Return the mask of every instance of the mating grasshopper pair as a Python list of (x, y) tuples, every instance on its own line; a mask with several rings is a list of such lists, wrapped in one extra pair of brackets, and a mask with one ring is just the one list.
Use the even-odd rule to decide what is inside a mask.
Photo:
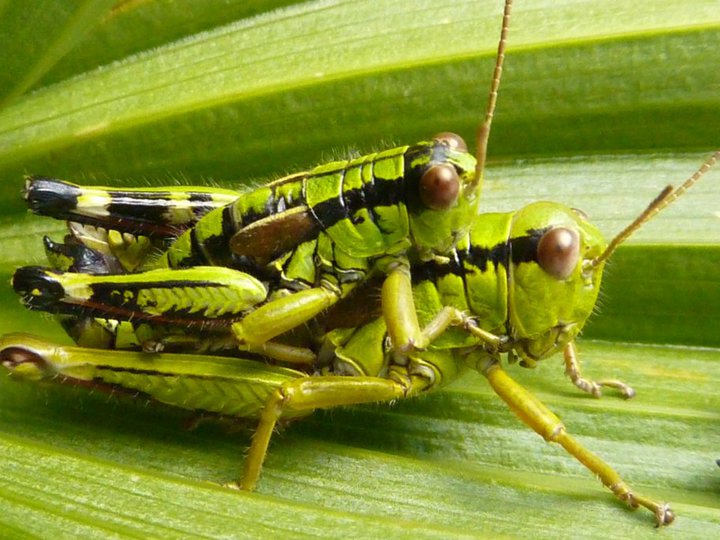
[[(397, 215), (404, 208), (390, 198), (380, 205), (359, 206), (339, 218), (318, 208), (338, 195), (337, 184), (305, 179), (347, 177), (350, 169), (364, 181), (362, 164), (377, 163), (375, 155), (341, 167), (335, 164), (273, 184), (212, 211), (170, 246), (157, 264), (187, 270), (154, 269), (144, 274), (126, 273), (146, 263), (148, 251), (133, 252), (144, 229), (130, 215), (128, 247), (118, 242), (123, 255), (109, 248), (100, 264), (115, 267), (109, 276), (95, 277), (80, 257), (67, 256), (68, 267), (82, 271), (70, 275), (34, 268), (19, 271), (14, 281), (29, 305), (71, 315), (71, 325), (89, 316), (91, 325), (109, 324), (104, 334), (117, 339), (121, 318), (145, 322), (152, 338), (140, 340), (161, 350), (177, 343), (188, 352), (214, 348), (238, 338), (246, 351), (268, 355), (285, 364), (301, 364), (299, 369), (280, 368), (249, 359), (177, 356), (109, 351), (92, 363), (85, 350), (56, 348), (30, 338), (9, 336), (3, 340), (3, 363), (16, 374), (36, 378), (48, 373), (111, 387), (140, 390), (159, 401), (225, 415), (262, 418), (240, 485), (253, 488), (276, 420), (305, 414), (315, 408), (409, 397), (441, 386), (469, 364), (481, 371), (517, 414), (545, 437), (561, 444), (601, 477), (604, 483), (629, 504), (648, 506), (663, 525), (673, 519), (668, 507), (632, 493), (611, 469), (569, 437), (556, 418), (503, 372), (498, 363), (500, 353), (517, 354), (528, 364), (563, 349), (571, 372), (576, 367), (573, 341), (594, 306), (604, 262), (619, 242), (680, 193), (668, 191), (607, 248), (599, 233), (579, 213), (553, 205), (535, 205), (512, 214), (472, 216), (472, 212), (460, 211), (459, 226), (426, 222), (425, 229), (439, 233), (427, 244), (404, 228), (395, 240), (370, 253), (366, 250), (367, 233), (358, 244), (345, 241), (352, 225), (380, 223), (383, 234), (398, 217), (383, 215), (386, 207)], [(349, 329), (329, 335), (330, 359), (309, 342), (310, 358), (297, 347), (273, 348), (266, 341), (312, 319), (372, 273), (389, 275), (383, 286), (383, 318), (367, 323), (355, 320)], [(439, 214), (477, 204), (459, 188), (458, 198), (441, 196)], [(86, 239), (88, 228), (80, 228), (74, 239), (83, 253), (97, 255), (92, 243), (113, 243), (102, 238)], [(227, 391), (203, 395), (198, 380), (214, 379), (238, 397), (229, 401)], [(70, 215), (47, 212), (76, 222), (86, 191), (80, 190)], [(120, 232), (123, 216), (118, 208), (101, 207)], [(253, 220), (240, 220), (228, 237), (226, 215), (253, 215)], [(458, 145), (442, 137), (440, 144), (420, 145), (450, 153)], [(207, 298), (211, 290), (232, 300), (219, 308)], [(383, 154), (390, 162), (401, 154), (405, 165), (411, 163), (404, 148)], [(241, 268), (245, 282), (233, 283), (227, 267)], [(421, 320), (414, 323), (415, 309), (396, 301), (398, 297), (416, 303)], [(461, 179), (472, 168), (452, 164)], [(169, 225), (148, 213), (151, 227)], [(67, 247), (48, 244), (52, 254), (63, 253)], [(372, 172), (367, 175), (392, 181), (394, 176)], [(280, 241), (267, 247), (267, 231)], [(598, 389), (575, 373), (578, 384)], [(317, 193), (307, 196), (306, 186), (318, 185)], [(32, 193), (43, 181), (31, 183), (30, 199), (37, 202)], [(409, 220), (420, 215), (408, 204)], [(146, 241), (151, 250), (165, 240)], [(287, 187), (294, 182), (303, 182), (303, 190)], [(322, 280), (333, 287), (312, 287)], [(308, 225), (307, 208), (316, 220)], [(276, 215), (293, 216), (287, 223)], [(469, 184), (480, 182), (478, 172)], [(410, 293), (410, 274), (416, 282)], [(207, 261), (221, 266), (204, 268)], [(85, 331), (78, 339), (90, 341)], [(392, 348), (384, 341), (389, 332)], [(192, 202), (202, 197), (182, 198)]]

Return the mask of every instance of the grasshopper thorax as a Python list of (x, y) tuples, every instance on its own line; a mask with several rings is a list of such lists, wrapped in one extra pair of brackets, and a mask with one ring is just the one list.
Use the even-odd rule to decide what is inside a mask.
[(605, 250), (607, 244), (598, 229), (588, 221), (581, 212), (556, 203), (538, 202), (526, 206), (513, 215), (509, 241), (508, 308), (508, 332), (512, 338), (515, 352), (523, 359), (525, 365), (533, 365), (535, 361), (551, 355), (561, 349), (579, 333), (595, 306), (604, 264), (594, 265), (590, 263)]

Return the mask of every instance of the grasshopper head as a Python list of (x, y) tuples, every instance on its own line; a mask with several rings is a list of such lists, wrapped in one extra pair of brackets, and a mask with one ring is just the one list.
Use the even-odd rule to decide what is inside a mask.
[(693, 186), (720, 158), (719, 149), (703, 163), (700, 168), (676, 188), (668, 186), (629, 224), (613, 238), (609, 244), (604, 241), (598, 229), (588, 223), (581, 212), (553, 203), (542, 202), (529, 205), (514, 215), (511, 227), (510, 240), (508, 331), (513, 339), (514, 349), (523, 359), (525, 365), (533, 366), (534, 362), (547, 356), (562, 348), (578, 334), (594, 307), (598, 294), (604, 263), (624, 241)]
[(430, 253), (444, 253), (452, 249), (458, 237), (468, 231), (477, 212), (480, 195), (479, 186), (475, 179), (476, 159), (472, 154), (468, 153), (466, 144), (460, 136), (450, 133), (442, 133), (435, 136), (432, 141), (418, 144), (408, 150), (406, 157), (406, 172), (405, 183), (406, 201), (408, 205), (411, 237), (422, 258), (428, 258)]
[(514, 215), (511, 227), (510, 241), (509, 304), (508, 308), (509, 331), (515, 344), (515, 350), (523, 360), (524, 365), (533, 365), (535, 361), (547, 357), (563, 347), (578, 334), (594, 308), (597, 299), (604, 264), (592, 264), (605, 251), (606, 243), (598, 229), (587, 221), (581, 212), (556, 203), (539, 202), (524, 207)]

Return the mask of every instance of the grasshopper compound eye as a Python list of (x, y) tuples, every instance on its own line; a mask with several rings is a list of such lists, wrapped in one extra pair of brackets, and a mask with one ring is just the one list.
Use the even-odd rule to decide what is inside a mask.
[(434, 135), (433, 140), (447, 145), (451, 149), (463, 152), (467, 152), (468, 148), (463, 138), (458, 135), (451, 132), (444, 132)]
[(455, 167), (448, 165), (441, 164), (432, 166), (423, 175), (420, 181), (420, 195), (421, 199), (426, 206), (434, 210), (444, 210), (453, 206), (457, 201), (460, 190), (460, 179)]
[(538, 262), (542, 269), (552, 276), (560, 280), (564, 280), (570, 277), (577, 264), (580, 253), (580, 240), (577, 232), (563, 227), (557, 227), (545, 233), (541, 238), (538, 244), (537, 251)]

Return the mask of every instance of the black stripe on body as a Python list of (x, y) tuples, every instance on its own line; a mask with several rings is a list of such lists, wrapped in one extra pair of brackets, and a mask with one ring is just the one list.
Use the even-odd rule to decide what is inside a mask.
[(380, 225), (381, 221), (374, 209), (381, 207), (394, 206), (404, 202), (404, 189), (402, 183), (402, 176), (395, 179), (378, 179), (373, 175), (374, 180), (372, 184), (367, 186), (362, 194), (362, 198), (367, 207), (375, 225), (383, 234), (391, 234), (393, 231), (384, 230)]
[(313, 207), (312, 211), (325, 230), (343, 219), (349, 219), (355, 212), (364, 207), (371, 211), (374, 207), (395, 205), (402, 201), (402, 188), (400, 179), (389, 180), (376, 178), (372, 184), (367, 184), (361, 189), (354, 189), (343, 192), (341, 196), (321, 202)]
[(228, 205), (222, 209), (221, 228), (222, 233), (218, 236), (214, 236), (204, 239), (202, 248), (205, 254), (207, 259), (217, 265), (224, 266), (232, 266), (231, 251), (229, 247), (230, 240), (237, 230), (233, 217), (232, 205)]
[(200, 266), (207, 263), (206, 257), (202, 247), (197, 237), (197, 229), (194, 228), (189, 231), (191, 243), (190, 244), (191, 247), (189, 256), (186, 256), (181, 262), (179, 266), (184, 268), (196, 266)]
[(206, 260), (200, 248), (198, 240), (196, 235), (197, 231), (193, 228), (183, 234), (189, 235), (190, 241), (190, 250), (184, 254), (183, 258), (177, 261), (174, 261), (173, 256), (180, 252), (181, 250), (171, 244), (168, 248), (166, 255), (166, 258), (169, 268), (189, 268), (195, 266), (200, 266), (209, 264)]
[[(301, 205), (305, 203), (302, 193), (303, 189), (303, 183), (308, 176), (305, 172), (305, 174), (293, 175), (284, 180), (274, 182), (269, 185), (260, 187), (257, 191), (261, 191), (270, 188), (270, 194), (264, 202), (262, 211), (257, 211), (250, 206), (248, 207), (239, 206), (238, 211), (240, 213), (238, 226), (243, 227), (265, 218), (276, 215)], [(252, 201), (257, 195), (256, 190), (240, 196)], [(298, 196), (294, 198), (288, 198), (287, 195), (295, 192)], [(296, 184), (295, 189), (287, 189), (289, 184)]]
[(465, 258), (469, 258), (469, 251), (463, 255), (454, 250), (448, 255), (449, 259), (447, 262), (441, 262), (434, 260), (425, 261), (412, 265), (411, 272), (412, 283), (417, 284), (426, 281), (434, 282), (439, 278), (451, 274), (464, 278), (466, 272), (462, 262)]
[[(209, 193), (203, 193), (193, 192), (189, 194), (188, 199), (190, 201), (192, 209), (197, 221), (198, 220), (217, 207), (217, 205), (213, 203), (213, 196)], [(201, 203), (208, 203), (206, 204), (199, 204)]]
[[(163, 192), (147, 191), (140, 196), (135, 192), (128, 192), (117, 190), (112, 190), (107, 192), (111, 200), (108, 210), (112, 217), (130, 222), (137, 222), (139, 227), (157, 228), (162, 231), (164, 227), (177, 231), (191, 227), (197, 221), (219, 205), (213, 202), (213, 197), (211, 193), (195, 192), (186, 192), (184, 198), (170, 192)], [(171, 222), (172, 212), (178, 202), (189, 204), (194, 218), (186, 222), (175, 224)]]
[[(341, 184), (340, 193), (335, 197), (318, 203), (314, 206), (310, 207), (311, 212), (320, 224), (321, 228), (325, 230), (341, 220), (349, 218), (351, 213), (350, 208), (353, 204), (364, 198), (359, 189), (345, 190), (343, 186), (348, 167), (341, 171), (333, 171), (323, 174), (316, 175), (309, 179), (309, 181), (323, 181), (323, 177), (341, 175)], [(359, 168), (360, 164), (353, 167)]]
[(152, 239), (163, 239), (176, 236), (181, 233), (192, 224), (180, 226), (148, 221), (143, 221), (136, 218), (123, 218), (115, 216), (99, 217), (92, 217), (76, 214), (74, 214), (62, 219), (87, 225), (93, 226), (107, 230), (115, 230), (122, 233), (129, 233), (138, 236), (146, 236)]
[(507, 267), (509, 255), (511, 248), (509, 242), (502, 242), (490, 248), (477, 246), (472, 246), (468, 252), (467, 259), (468, 263), (478, 268), (481, 272), (485, 272), (488, 268), (488, 264), (492, 264), (496, 268), (500, 265)]
[(110, 215), (118, 219), (125, 218), (142, 223), (161, 226), (162, 225), (168, 225), (166, 215), (169, 207), (173, 202), (172, 194), (169, 192), (149, 192), (140, 197), (136, 193), (120, 191), (107, 191), (111, 201), (107, 208)]
[[(379, 180), (375, 177), (374, 170), (375, 161), (361, 165), (359, 173), (362, 181), (363, 167), (372, 167), (371, 176), (373, 180), (371, 185), (363, 184), (363, 189), (349, 190), (358, 192), (353, 196), (356, 200), (350, 200), (345, 203), (349, 207), (347, 212), (348, 217), (355, 226), (365, 221), (365, 216), (355, 216), (355, 213), (362, 208), (367, 208), (374, 223), (377, 224), (378, 220), (374, 213), (373, 202), (368, 198), (372, 196), (374, 189), (374, 184)], [(343, 186), (344, 184), (345, 175), (343, 178)]]
[(202, 223), (185, 233), (190, 235), (190, 251), (179, 261), (172, 266), (176, 268), (188, 268), (196, 266), (209, 265), (235, 267), (233, 263), (229, 243), (230, 239), (236, 232), (233, 218), (232, 205), (227, 205), (220, 210), (222, 222), (221, 226), (222, 234), (209, 236), (201, 240), (198, 236), (199, 232), (203, 227)]
[(511, 239), (511, 257), (513, 264), (533, 262), (538, 263), (537, 250), (538, 244), (545, 233), (550, 230), (550, 227), (542, 229), (531, 229), (527, 231), (528, 235)]
[(90, 301), (80, 304), (62, 303), (40, 307), (32, 307), (46, 312), (77, 317), (88, 317), (110, 319), (121, 321), (146, 321), (153, 324), (159, 324), (178, 327), (184, 329), (200, 329), (204, 331), (209, 329), (226, 327), (242, 318), (243, 314), (227, 314), (222, 317), (208, 318), (202, 314), (202, 310), (198, 313), (189, 314), (184, 310), (173, 310), (165, 312), (161, 315), (154, 315), (117, 306), (97, 303)]
[(464, 278), (466, 273), (465, 262), (477, 268), (482, 272), (486, 271), (490, 263), (496, 268), (501, 264), (507, 269), (510, 261), (514, 264), (533, 262), (537, 263), (537, 246), (543, 235), (548, 229), (541, 230), (529, 230), (527, 235), (513, 238), (508, 241), (499, 243), (491, 247), (478, 246), (474, 245), (463, 251), (453, 250), (449, 262), (440, 262), (432, 260), (413, 265), (412, 270), (412, 283), (418, 283), (424, 281), (434, 281), (438, 278), (449, 274), (453, 274)]

